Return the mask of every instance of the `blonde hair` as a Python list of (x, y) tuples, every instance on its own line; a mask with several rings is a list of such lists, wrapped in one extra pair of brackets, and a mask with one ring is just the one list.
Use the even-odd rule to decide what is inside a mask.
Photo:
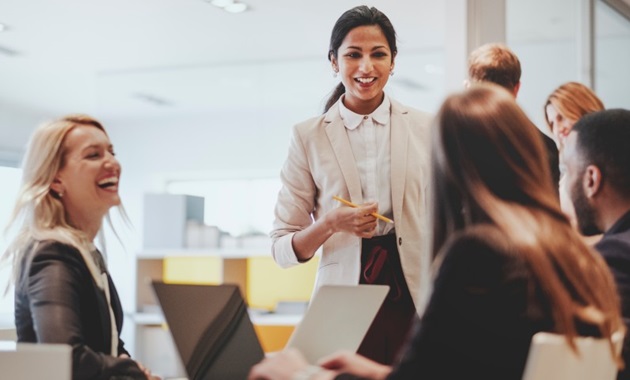
[(469, 56), (468, 61), (468, 71), (469, 77), (472, 81), (483, 82), (491, 82), (499, 85), (513, 92), (520, 81), (521, 73), (521, 67), (520, 62), (516, 54), (505, 45), (497, 43), (490, 43), (481, 46), (473, 51)]
[(603, 337), (608, 338), (613, 349), (611, 335), (623, 327), (620, 312), (620, 302), (612, 276), (602, 257), (586, 246), (560, 209), (544, 157), (544, 147), (535, 127), (508, 92), (494, 85), (479, 84), (464, 92), (447, 97), (439, 112), (432, 145), (433, 185), (433, 223), (434, 227), (433, 250), (435, 256), (454, 233), (485, 224), (492, 224), (531, 268), (535, 280), (550, 305), (555, 332), (566, 335), (571, 346), (576, 349), (573, 339), (577, 334), (576, 321), (597, 326)]
[(547, 113), (547, 106), (551, 104), (564, 117), (576, 121), (586, 114), (604, 109), (604, 104), (591, 89), (581, 83), (575, 82), (568, 82), (558, 87), (550, 94), (545, 103), (544, 108), (545, 121), (550, 131), (552, 128), (549, 123), (549, 119)]
[(92, 243), (85, 233), (71, 225), (66, 216), (64, 207), (59, 195), (51, 189), (51, 185), (60, 169), (64, 167), (67, 150), (64, 144), (66, 137), (70, 131), (79, 126), (92, 126), (106, 133), (101, 123), (87, 115), (75, 114), (66, 116), (38, 127), (30, 138), (23, 163), (22, 183), (7, 230), (20, 220), (23, 222), (15, 238), (11, 243), (1, 259), (13, 263), (12, 282), (17, 281), (24, 265), (30, 265), (25, 258), (35, 251), (38, 242), (46, 240), (54, 240), (76, 248), (81, 254), (97, 284), (102, 287), (100, 273), (96, 267), (90, 253), (93, 247)]

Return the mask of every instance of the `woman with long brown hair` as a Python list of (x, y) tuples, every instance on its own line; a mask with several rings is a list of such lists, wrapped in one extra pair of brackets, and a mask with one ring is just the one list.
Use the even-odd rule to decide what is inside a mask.
[(368, 379), (521, 379), (532, 336), (541, 330), (564, 335), (572, 347), (575, 336), (595, 336), (609, 339), (613, 356), (612, 334), (623, 328), (618, 297), (611, 275), (602, 258), (585, 245), (560, 209), (545, 159), (544, 149), (536, 129), (508, 92), (494, 85), (485, 84), (476, 86), (447, 98), (440, 110), (432, 137), (433, 249), (435, 270), (434, 289), (423, 317), (400, 364), (393, 368), (377, 364), (355, 354), (341, 353), (323, 361), (321, 370), (306, 366), (296, 351), (285, 352), (260, 364), (252, 370), (251, 379), (284, 379), (298, 371), (314, 372), (312, 379), (330, 379), (341, 373), (350, 373)]

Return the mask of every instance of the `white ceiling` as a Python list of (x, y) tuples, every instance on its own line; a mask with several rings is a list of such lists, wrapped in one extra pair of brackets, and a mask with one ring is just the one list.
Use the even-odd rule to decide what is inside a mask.
[[(307, 93), (325, 94), (334, 85), (326, 59), (330, 31), (337, 17), (344, 11), (357, 4), (356, 0), (245, 0), (252, 9), (242, 14), (228, 14), (202, 0), (1, 0), (0, 5), (0, 23), (8, 24), (9, 30), (0, 34), (0, 109), (21, 109), (43, 114), (60, 114), (70, 112), (86, 112), (102, 117), (140, 116), (179, 112), (202, 112), (219, 108), (240, 108), (283, 107), (297, 105)], [(384, 11), (398, 28), (400, 56), (439, 51), (443, 45), (447, 10), (444, 1), (418, 0), (374, 0), (369, 3)], [(531, 41), (548, 38), (569, 38), (575, 30), (575, 15), (565, 11), (575, 8), (571, 0), (508, 0), (509, 13), (516, 16), (508, 19), (514, 41)], [(401, 86), (419, 90), (428, 88), (431, 84), (414, 74), (412, 69), (394, 78)], [(162, 107), (146, 100), (147, 96), (165, 102)], [(545, 28), (531, 27), (538, 22)]]
[[(59, 113), (80, 110), (108, 115), (141, 114), (160, 108), (142, 98), (153, 97), (166, 102), (169, 109), (186, 110), (252, 104), (262, 106), (271, 104), (277, 97), (295, 99), (300, 92), (321, 81), (319, 74), (322, 69), (329, 75), (326, 54), (330, 29), (341, 12), (355, 5), (357, 1), (247, 0), (252, 9), (242, 14), (229, 14), (201, 0), (3, 0), (0, 4), (0, 22), (7, 24), (11, 30), (0, 34), (0, 47), (16, 52), (15, 56), (0, 55), (0, 102)], [(372, 3), (388, 14), (398, 28), (401, 50), (411, 51), (441, 46), (443, 11), (439, 1), (415, 0), (394, 2), (385, 0)], [(274, 91), (277, 85), (284, 91), (286, 80), (298, 93), (290, 94)]]

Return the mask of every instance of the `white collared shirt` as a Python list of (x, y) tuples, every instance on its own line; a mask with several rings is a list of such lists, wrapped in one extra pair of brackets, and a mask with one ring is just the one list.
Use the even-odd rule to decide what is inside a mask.
[[(390, 133), (391, 127), (390, 120), (391, 104), (389, 98), (385, 95), (382, 104), (369, 115), (360, 115), (351, 111), (343, 105), (344, 95), (339, 102), (340, 115), (344, 123), (359, 173), (363, 198), (363, 203), (378, 202), (378, 213), (393, 219), (391, 187), (391, 154)], [(376, 234), (378, 236), (390, 233), (394, 226), (379, 219)]]

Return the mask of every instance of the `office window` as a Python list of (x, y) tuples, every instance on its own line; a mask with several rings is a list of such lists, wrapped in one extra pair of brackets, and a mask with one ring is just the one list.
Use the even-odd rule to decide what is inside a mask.
[[(0, 182), (2, 186), (0, 190), (0, 253), (4, 253), (12, 236), (11, 233), (5, 235), (4, 231), (13, 210), (14, 203), (19, 187), (21, 176), (21, 170), (16, 168), (0, 166)], [(10, 278), (11, 268), (7, 263), (3, 263), (0, 267), (0, 320), (4, 320), (13, 314), (13, 292), (11, 289), (5, 297), (4, 292)]]
[(578, 30), (580, 3), (572, 0), (558, 0), (552, 1), (534, 0), (530, 1), (514, 0), (506, 0), (506, 42), (518, 56), (522, 67), (521, 87), (518, 98), (518, 102), (536, 125), (541, 129), (546, 130), (543, 113), (543, 105), (547, 97), (557, 86), (569, 81), (574, 81), (578, 79)]
[(271, 231), (274, 215), (274, 208), (278, 192), (281, 187), (280, 178), (260, 178), (258, 179), (228, 179), (173, 181), (168, 183), (166, 189), (168, 193), (193, 195), (205, 197), (204, 219), (206, 224), (216, 226), (234, 236), (238, 236), (250, 234), (267, 234)]
[(607, 108), (630, 108), (630, 20), (626, 18), (603, 2), (599, 1), (596, 3), (595, 22), (595, 91), (602, 100)]

